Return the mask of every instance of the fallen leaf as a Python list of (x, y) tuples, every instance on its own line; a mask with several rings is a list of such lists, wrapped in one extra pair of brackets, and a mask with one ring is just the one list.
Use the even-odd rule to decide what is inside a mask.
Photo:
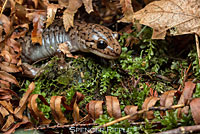
[[(185, 81), (185, 86), (182, 93), (180, 98), (178, 102), (178, 104), (187, 104), (188, 102), (192, 97), (193, 92), (196, 86), (196, 84), (191, 81), (187, 81), (186, 83)], [(182, 114), (183, 113), (187, 113), (186, 109), (184, 106), (183, 108), (179, 108), (178, 111), (178, 117), (180, 118)]]
[(33, 25), (33, 31), (32, 29), (31, 35), (32, 43), (40, 43), (38, 44), (42, 45), (42, 36), (44, 24), (45, 16), (46, 15), (45, 12), (39, 11), (38, 12), (30, 13), (25, 16), (28, 17), (31, 21), (32, 19)]
[(124, 15), (124, 17), (120, 20), (117, 22), (128, 22), (128, 23), (133, 21), (133, 15), (134, 13), (131, 0), (120, 0), (120, 3), (122, 7), (122, 11)]
[[(159, 99), (160, 98), (156, 97), (150, 96), (152, 97), (147, 97), (144, 102), (142, 106), (142, 109), (147, 109), (154, 106)], [(144, 115), (144, 118), (150, 119), (153, 119), (154, 117), (153, 111), (149, 111), (145, 113), (144, 113), (143, 117)]]
[[(127, 115), (137, 113), (138, 106), (130, 105), (129, 105), (125, 107), (124, 110)], [(139, 119), (138, 115), (136, 115), (132, 117), (129, 119), (132, 121), (138, 120)]]
[(75, 123), (79, 122), (80, 120), (80, 116), (79, 111), (80, 111), (78, 106), (75, 100), (73, 107), (73, 111), (72, 115)]
[(161, 0), (159, 1), (155, 1), (149, 4), (144, 8), (135, 13), (133, 16), (135, 19), (139, 20), (139, 23), (149, 26), (153, 28), (153, 32), (152, 39), (164, 39), (166, 34), (166, 32), (169, 28), (171, 30), (171, 34), (175, 35), (190, 34), (195, 33), (200, 36), (200, 25), (199, 23), (200, 19), (199, 13), (200, 15), (200, 3), (199, 1), (189, 0)]
[(121, 111), (119, 102), (117, 98), (117, 97), (110, 96), (106, 96), (106, 103), (107, 111), (110, 117), (114, 117), (116, 119), (121, 117)]
[(15, 29), (15, 30), (12, 34), (11, 39), (19, 39), (20, 37), (24, 37), (29, 30), (29, 26), (28, 23), (24, 23), (24, 24), (16, 26)]
[(87, 104), (86, 108), (89, 114), (94, 120), (99, 118), (99, 116), (103, 114), (103, 111), (102, 104), (105, 102), (101, 101), (93, 101), (95, 100), (91, 101)]
[(64, 11), (63, 16), (63, 23), (66, 31), (68, 31), (68, 29), (72, 26), (73, 28), (74, 24), (73, 23), (74, 19), (74, 15), (77, 11), (80, 6), (81, 8), (82, 2), (81, 0), (72, 0), (74, 1), (70, 0), (68, 4), (68, 8)]
[(0, 79), (7, 81), (16, 85), (19, 86), (19, 84), (15, 77), (10, 74), (8, 74), (8, 73), (4, 71), (0, 71)]
[(1, 106), (0, 107), (0, 115), (1, 115), (3, 119), (8, 115), (9, 115), (9, 111), (8, 110), (7, 111), (5, 107)]
[(6, 122), (1, 129), (1, 131), (6, 132), (4, 131), (8, 131), (8, 130), (15, 121), (13, 115), (9, 115), (6, 121)]
[(22, 116), (24, 109), (25, 111), (26, 105), (27, 101), (28, 103), (28, 98), (29, 96), (35, 88), (35, 84), (33, 82), (29, 85), (28, 89), (21, 99), (19, 103), (19, 105), (16, 109), (15, 107), (14, 113), (17, 118), (22, 119), (23, 118), (23, 114)]
[(59, 50), (64, 53), (67, 57), (69, 57), (77, 59), (79, 57), (77, 56), (73, 56), (69, 50), (67, 43), (69, 42), (64, 42), (66, 43), (62, 43), (58, 44)]
[(3, 88), (10, 88), (10, 86), (9, 82), (2, 80), (0, 80), (0, 87)]
[(77, 105), (78, 104), (83, 100), (85, 96), (81, 93), (80, 92), (76, 92), (73, 97), (70, 105), (72, 108), (75, 101), (76, 101)]
[(177, 91), (175, 90), (169, 90), (171, 91), (167, 91), (162, 94), (160, 98), (160, 105), (164, 107), (168, 107), (172, 106), (173, 102), (173, 100), (174, 96)]
[(191, 81), (187, 81), (186, 83), (185, 81), (185, 86), (183, 90), (182, 94), (178, 102), (178, 104), (186, 104), (188, 100), (192, 98), (192, 95), (195, 88), (196, 84)]
[(6, 101), (0, 101), (0, 105), (2, 105), (9, 113), (13, 114), (13, 107), (11, 103)]
[[(10, 33), (11, 31), (12, 33), (11, 28), (11, 23), (8, 17), (3, 14), (1, 14), (0, 19), (0, 23), (3, 23), (1, 24), (3, 27), (4, 32), (5, 30), (6, 35), (9, 35)], [(1, 33), (0, 33), (1, 36), (3, 34)], [(1, 27), (1, 26), (0, 25), (0, 27)], [(2, 30), (2, 32), (3, 32), (3, 31)]]
[[(19, 122), (12, 126), (9, 130), (4, 133), (5, 134), (9, 134), (14, 133), (16, 129), (22, 125), (30, 126), (31, 125), (32, 125), (30, 121), (21, 121), (23, 122)], [(24, 127), (25, 126), (23, 126), (23, 127)]]
[(190, 103), (190, 105), (192, 116), (194, 120), (195, 124), (199, 125), (200, 123), (200, 98), (196, 98), (192, 99), (192, 101)]
[[(11, 63), (12, 59), (12, 57), (10, 53), (6, 50), (2, 50), (0, 54), (0, 56), (4, 57), (4, 61), (5, 61), (9, 63)], [(5, 71), (5, 70), (4, 69), (4, 71)]]
[(61, 109), (61, 104), (64, 104), (66, 100), (66, 98), (62, 96), (52, 96), (50, 102), (50, 106), (52, 114), (56, 123), (63, 125), (69, 121), (65, 118), (65, 117)]
[(23, 2), (23, 0), (16, 0), (17, 3), (21, 5)]
[(60, 7), (56, 4), (48, 4), (47, 11), (47, 16), (46, 25), (46, 29), (51, 23), (52, 25), (52, 23), (54, 20), (57, 10), (58, 7)]
[(49, 105), (46, 101), (44, 97), (42, 95), (34, 94), (30, 96), (29, 100), (28, 107), (32, 116), (33, 116), (35, 120), (38, 120), (40, 125), (46, 125), (50, 124), (51, 120), (47, 119), (44, 115), (38, 108), (36, 100), (38, 97), (41, 101), (42, 102), (46, 105)]
[(89, 12), (89, 14), (94, 11), (93, 8), (92, 4), (92, 0), (82, 0), (84, 4), (85, 8), (88, 14)]
[(0, 68), (3, 72), (4, 71), (11, 73), (15, 73), (20, 72), (20, 68), (13, 64), (9, 64), (8, 62), (4, 62), (0, 63)]
[(19, 99), (18, 95), (12, 90), (8, 88), (0, 88), (0, 94), (1, 96), (6, 95), (10, 95), (8, 96), (15, 95), (13, 96), (17, 97), (17, 99)]

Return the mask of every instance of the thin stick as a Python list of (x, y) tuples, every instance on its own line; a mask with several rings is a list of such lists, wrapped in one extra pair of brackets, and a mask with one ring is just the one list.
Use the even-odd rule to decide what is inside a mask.
[(196, 46), (197, 52), (199, 63), (200, 66), (200, 55), (199, 42), (198, 35), (196, 33), (195, 36)]
[(6, 0), (3, 5), (0, 15), (0, 18), (4, 10), (8, 0)]
[(155, 134), (176, 134), (189, 133), (200, 132), (200, 125), (195, 125), (193, 126), (184, 126), (174, 129), (162, 132), (158, 133)]
[(94, 129), (92, 129), (89, 131), (87, 132), (89, 133), (93, 133), (97, 130), (102, 128), (107, 127), (119, 122), (130, 118), (138, 114), (142, 114), (148, 111), (153, 110), (157, 110), (164, 111), (162, 110), (166, 111), (165, 110), (175, 109), (179, 108), (184, 107), (184, 104), (180, 104), (178, 105), (174, 105), (170, 107), (166, 108), (168, 107), (152, 107), (145, 109), (141, 110), (136, 113), (131, 114), (120, 118), (115, 120), (102, 125)]

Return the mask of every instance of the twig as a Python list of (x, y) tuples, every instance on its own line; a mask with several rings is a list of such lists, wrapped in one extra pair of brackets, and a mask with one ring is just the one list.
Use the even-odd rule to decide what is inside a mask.
[(195, 36), (196, 46), (197, 52), (199, 63), (200, 66), (200, 55), (199, 42), (198, 35), (196, 33)]
[(136, 113), (131, 114), (120, 118), (113, 121), (107, 123), (100, 126), (95, 129), (90, 129), (92, 130), (88, 131), (88, 133), (92, 133), (96, 132), (96, 130), (107, 127), (119, 122), (130, 118), (136, 115), (145, 113), (146, 112), (152, 110), (158, 110), (160, 111), (173, 109), (180, 108), (184, 107), (184, 104), (180, 104), (178, 105), (174, 105), (170, 107), (149, 107), (151, 108), (141, 110)]
[(0, 15), (0, 18), (4, 10), (8, 0), (5, 0), (5, 1), (2, 8)]
[(193, 126), (187, 126), (181, 127), (174, 129), (162, 132), (158, 133), (155, 134), (182, 134), (187, 133), (200, 132), (200, 125), (195, 125)]

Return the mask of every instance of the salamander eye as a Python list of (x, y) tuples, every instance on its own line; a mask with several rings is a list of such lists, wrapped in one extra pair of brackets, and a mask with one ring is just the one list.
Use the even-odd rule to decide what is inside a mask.
[(115, 39), (119, 40), (120, 38), (120, 34), (116, 32), (114, 32), (113, 35)]
[(101, 40), (97, 42), (97, 48), (101, 49), (105, 49), (108, 45), (107, 44), (104, 40)]

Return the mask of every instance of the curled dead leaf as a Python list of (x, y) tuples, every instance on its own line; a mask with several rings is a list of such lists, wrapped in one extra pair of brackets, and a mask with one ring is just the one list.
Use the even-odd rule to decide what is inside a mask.
[(65, 104), (66, 98), (62, 96), (52, 96), (50, 101), (50, 105), (51, 111), (55, 121), (56, 121), (56, 123), (64, 125), (62, 124), (64, 124), (68, 122), (68, 121), (65, 117), (65, 116), (62, 111), (61, 108), (61, 104), (67, 105)]
[(174, 90), (169, 90), (171, 91), (167, 91), (162, 94), (160, 98), (160, 105), (164, 107), (168, 107), (172, 106), (173, 102), (174, 94), (178, 91)]
[[(156, 97), (151, 96), (151, 97), (146, 98), (142, 106), (142, 109), (147, 109), (154, 106), (159, 99), (160, 98)], [(149, 111), (149, 112), (144, 113), (143, 117), (144, 115), (144, 118), (150, 119), (153, 119), (154, 117), (153, 111)]]
[(73, 111), (72, 115), (75, 123), (79, 122), (80, 119), (79, 108), (76, 102), (76, 99), (73, 106)]
[(8, 74), (8, 73), (4, 71), (0, 71), (0, 79), (7, 81), (16, 85), (19, 86), (19, 84), (15, 77), (10, 74)]
[(17, 66), (13, 64), (9, 64), (8, 62), (4, 62), (0, 63), (0, 69), (3, 71), (10, 72), (8, 73), (13, 73), (20, 72), (21, 68), (20, 70), (20, 67), (17, 67)]
[(121, 117), (121, 111), (119, 102), (117, 98), (117, 97), (110, 96), (106, 96), (106, 103), (107, 111), (110, 117), (112, 117), (116, 118), (116, 119)]
[[(1, 14), (0, 19), (0, 23), (2, 23), (0, 26), (0, 27), (3, 26), (3, 28), (1, 28), (5, 31), (6, 35), (9, 35), (11, 31), (11, 23), (8, 17), (3, 14)], [(2, 36), (2, 33), (0, 33), (0, 36)], [(0, 31), (3, 32), (2, 30)], [(1, 39), (0, 41), (2, 41)]]
[(22, 119), (23, 117), (23, 115), (22, 115), (26, 107), (26, 103), (28, 102), (28, 98), (29, 96), (35, 88), (35, 84), (32, 82), (29, 86), (28, 90), (26, 92), (21, 99), (19, 103), (19, 105), (16, 109), (15, 107), (14, 113), (17, 118)]
[(4, 132), (9, 130), (11, 126), (15, 121), (13, 115), (9, 115), (6, 121), (6, 122), (1, 129), (1, 131), (3, 131)]
[(105, 102), (101, 101), (91, 101), (87, 104), (86, 108), (89, 114), (94, 120), (99, 118), (99, 116), (103, 114), (103, 111), (102, 104)]
[(186, 83), (185, 81), (185, 86), (183, 90), (182, 94), (178, 102), (178, 104), (186, 104), (189, 99), (191, 99), (193, 92), (195, 88), (196, 84), (191, 81), (187, 81)]
[(29, 100), (28, 107), (32, 116), (37, 120), (38, 120), (41, 125), (46, 125), (50, 124), (51, 120), (47, 119), (44, 115), (38, 108), (36, 100), (38, 97), (41, 101), (42, 102), (46, 105), (49, 105), (46, 101), (44, 97), (40, 95), (36, 94), (34, 94), (30, 96)]
[(192, 116), (194, 120), (195, 124), (200, 124), (200, 98), (194, 98), (190, 103), (190, 105)]
[[(127, 115), (137, 113), (138, 106), (130, 105), (129, 105), (125, 107), (124, 110)], [(138, 120), (138, 115), (136, 115), (132, 117), (129, 119), (132, 121)]]

